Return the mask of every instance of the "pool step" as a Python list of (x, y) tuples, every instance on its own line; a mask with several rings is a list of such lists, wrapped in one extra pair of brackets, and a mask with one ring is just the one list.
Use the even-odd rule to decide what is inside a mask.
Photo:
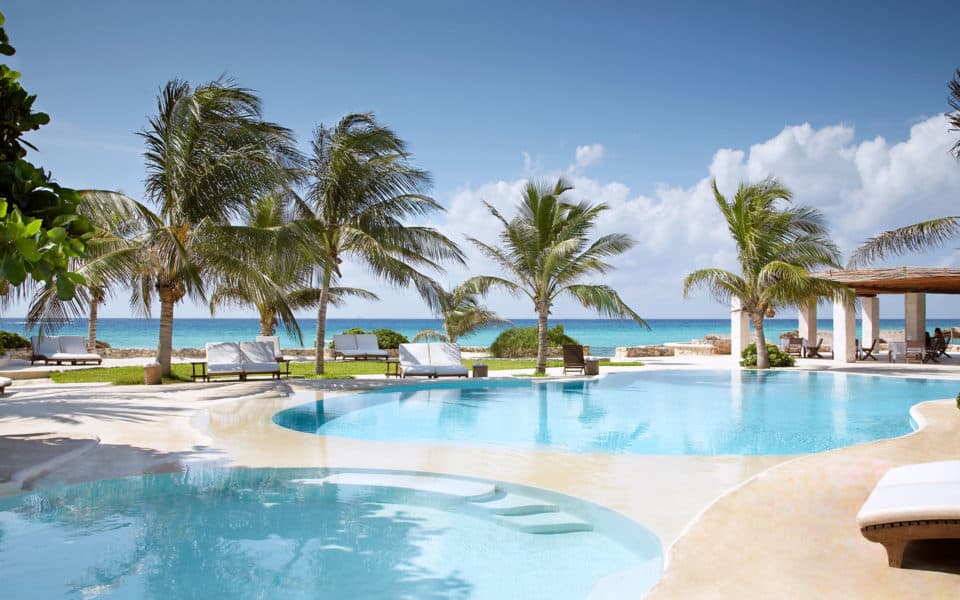
[(549, 512), (559, 512), (559, 507), (555, 504), (516, 494), (508, 494), (495, 500), (479, 501), (472, 503), (476, 506), (493, 514), (500, 515), (524, 515)]
[(497, 490), (494, 484), (418, 475), (400, 475), (376, 473), (340, 473), (319, 479), (300, 479), (293, 482), (303, 485), (334, 485), (342, 487), (371, 487), (400, 489), (434, 494), (471, 501), (477, 501), (496, 496)]
[(509, 516), (503, 515), (496, 517), (496, 521), (501, 524), (526, 533), (543, 534), (553, 534), (592, 531), (593, 528), (591, 524), (571, 514), (564, 512), (545, 512), (534, 514)]

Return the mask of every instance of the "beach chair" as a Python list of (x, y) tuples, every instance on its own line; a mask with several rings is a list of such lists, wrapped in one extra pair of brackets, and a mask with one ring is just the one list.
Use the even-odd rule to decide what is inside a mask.
[(432, 378), (435, 373), (435, 369), (430, 363), (429, 343), (401, 343), (398, 348), (400, 377), (405, 378), (411, 376), (424, 376)]
[(923, 340), (917, 339), (907, 339), (906, 343), (905, 358), (905, 362), (910, 363), (912, 362), (923, 363), (927, 360), (927, 349)]
[(803, 355), (803, 339), (795, 336), (790, 336), (787, 340), (785, 351), (788, 354), (800, 357)]
[(911, 541), (933, 539), (960, 539), (960, 461), (952, 460), (908, 465), (890, 469), (878, 482), (856, 517), (863, 536), (868, 540), (882, 544), (886, 549), (889, 567), (901, 567), (905, 548)]
[(270, 343), (273, 347), (276, 360), (281, 367), (281, 374), (289, 377), (291, 375), (290, 366), (290, 361), (283, 356), (279, 341), (279, 336), (256, 336), (256, 341)]
[(938, 358), (944, 356), (948, 358), (953, 358), (947, 353), (947, 349), (950, 344), (952, 340), (952, 335), (949, 333), (947, 333), (944, 338), (939, 344), (937, 348), (937, 352), (936, 357)]
[(363, 359), (369, 359), (373, 358), (377, 359), (381, 358), (385, 359), (389, 356), (387, 351), (379, 348), (377, 336), (372, 334), (356, 334), (356, 347), (358, 353), (362, 353)]
[(441, 342), (434, 342), (429, 344), (429, 351), (430, 363), (434, 368), (434, 377), (452, 376), (459, 377), (468, 377), (468, 369), (461, 363), (461, 352), (460, 347), (457, 343)]
[(815, 346), (809, 344), (804, 341), (802, 345), (803, 351), (802, 353), (804, 357), (809, 358), (824, 358), (820, 353), (820, 349), (824, 338), (820, 338)]
[(567, 344), (562, 346), (563, 364), (563, 374), (565, 375), (569, 371), (583, 374), (586, 367), (584, 356), (584, 349), (582, 345)]
[(865, 361), (866, 359), (879, 360), (873, 354), (877, 347), (878, 343), (878, 339), (875, 338), (872, 344), (869, 348), (864, 348), (858, 338), (856, 341), (856, 354), (857, 360)]
[(281, 372), (280, 364), (277, 360), (274, 346), (272, 342), (260, 341), (245, 341), (238, 343), (241, 355), (241, 379), (246, 380), (249, 375), (266, 374), (270, 375), (272, 379), (279, 379)]

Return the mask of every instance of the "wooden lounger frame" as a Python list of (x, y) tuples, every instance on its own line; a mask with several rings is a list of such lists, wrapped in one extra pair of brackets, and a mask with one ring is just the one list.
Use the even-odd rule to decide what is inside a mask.
[(934, 520), (918, 520), (876, 524), (861, 528), (862, 535), (868, 540), (882, 544), (887, 551), (889, 567), (902, 567), (903, 555), (907, 544), (912, 541), (934, 539), (960, 539), (960, 519), (936, 519)]

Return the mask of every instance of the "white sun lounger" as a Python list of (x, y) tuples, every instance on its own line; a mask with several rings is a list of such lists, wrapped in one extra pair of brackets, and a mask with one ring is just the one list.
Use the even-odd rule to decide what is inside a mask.
[(376, 335), (371, 334), (340, 334), (334, 336), (333, 340), (334, 350), (334, 358), (340, 357), (345, 358), (353, 358), (357, 360), (373, 358), (382, 358), (386, 359), (388, 355), (387, 351), (379, 348)]
[(86, 338), (82, 336), (32, 336), (31, 341), (31, 364), (36, 361), (43, 360), (45, 365), (54, 362), (59, 365), (66, 361), (74, 365), (78, 363), (95, 362), (99, 365), (102, 361), (102, 356), (88, 351), (86, 345)]
[(910, 541), (928, 539), (947, 539), (960, 538), (960, 461), (941, 461), (897, 467), (889, 470), (880, 480), (857, 515), (858, 524), (864, 537), (871, 541), (881, 543), (887, 551), (889, 567), (901, 567), (904, 550)]
[(414, 376), (425, 376), (433, 378), (445, 376), (467, 377), (468, 371), (460, 361), (460, 348), (457, 344), (442, 342), (416, 343), (400, 344), (399, 349), (400, 371), (401, 377)]
[(199, 375), (208, 381), (211, 377), (237, 375), (241, 381), (245, 381), (248, 375), (255, 374), (269, 374), (274, 378), (279, 379), (281, 372), (280, 364), (276, 358), (272, 342), (255, 341), (253, 342), (215, 342), (206, 344), (206, 361), (204, 374)]

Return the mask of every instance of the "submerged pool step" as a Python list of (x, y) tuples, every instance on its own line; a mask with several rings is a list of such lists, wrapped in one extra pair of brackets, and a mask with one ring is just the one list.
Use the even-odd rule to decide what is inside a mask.
[(494, 500), (480, 501), (473, 502), (474, 506), (478, 507), (493, 514), (500, 515), (524, 515), (548, 512), (558, 512), (559, 508), (557, 505), (534, 498), (529, 497), (516, 494), (508, 494), (500, 498)]
[(303, 479), (294, 481), (301, 485), (333, 485), (340, 486), (390, 488), (430, 493), (471, 501), (482, 500), (493, 496), (498, 492), (495, 484), (437, 477), (414, 475), (399, 475), (376, 473), (340, 473), (319, 479)]
[(496, 517), (496, 521), (501, 524), (526, 533), (545, 534), (553, 534), (589, 531), (593, 530), (592, 524), (566, 512), (544, 512), (534, 514), (509, 516), (501, 515)]

